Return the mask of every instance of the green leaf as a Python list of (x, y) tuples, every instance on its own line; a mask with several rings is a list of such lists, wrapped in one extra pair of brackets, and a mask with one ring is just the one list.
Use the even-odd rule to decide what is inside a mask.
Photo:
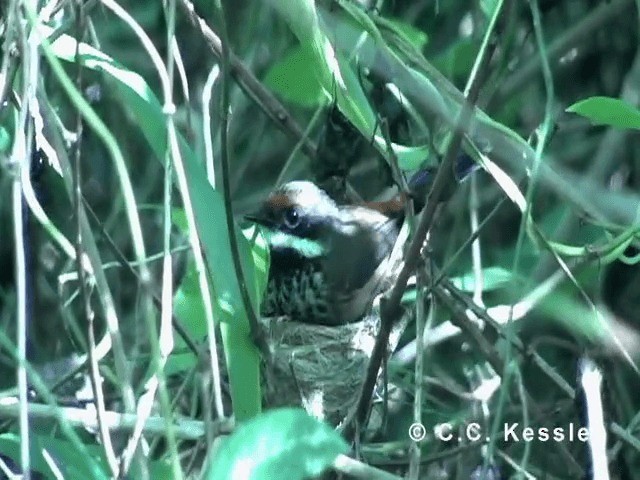
[(9, 150), (11, 143), (11, 138), (9, 133), (4, 127), (0, 126), (0, 152), (6, 152)]
[[(201, 341), (206, 337), (207, 331), (205, 315), (199, 287), (197, 273), (194, 260), (190, 259), (184, 277), (174, 295), (173, 303), (174, 307), (174, 314), (185, 329), (195, 341)], [(165, 367), (165, 374), (170, 375), (189, 370), (196, 366), (197, 358), (195, 353), (189, 350), (185, 342), (180, 336), (176, 336), (174, 349), (167, 360)]]
[(320, 27), (320, 21), (314, 0), (299, 0), (295, 2), (288, 0), (271, 0), (270, 4), (277, 10), (279, 14), (287, 23), (299, 41), (303, 49), (307, 50), (312, 61), (308, 64), (326, 93), (330, 92), (332, 85), (337, 84), (338, 88), (342, 88), (343, 81), (339, 66), (336, 60), (333, 46)]
[[(353, 55), (352, 46), (360, 38), (367, 39), (358, 49), (358, 57), (372, 55), (372, 47), (381, 47), (373, 43), (373, 39), (382, 43), (382, 38), (374, 23), (361, 9), (346, 2), (340, 5), (347, 10), (323, 11), (320, 17), (313, 3), (308, 0), (293, 3), (286, 0), (273, 0), (272, 3), (279, 13), (287, 22), (301, 44), (294, 59), (307, 64), (307, 71), (303, 76), (303, 83), (307, 84), (308, 72), (314, 72), (319, 91), (335, 98), (340, 110), (359, 131), (367, 138), (373, 138), (375, 145), (383, 155), (388, 156), (386, 142), (376, 129), (377, 125), (376, 116), (362, 87), (360, 75), (350, 60)], [(407, 170), (417, 169), (429, 156), (429, 148), (421, 146), (414, 147), (392, 144), (392, 148), (401, 168)], [(336, 50), (330, 39), (338, 41), (338, 46), (343, 48)], [(348, 41), (349, 48), (340, 43)]]
[(417, 49), (421, 50), (428, 44), (428, 35), (410, 24), (397, 19), (384, 19), (384, 26), (394, 31), (398, 35), (402, 37)]
[[(495, 290), (503, 287), (514, 280), (512, 272), (501, 267), (489, 267), (482, 270), (483, 288), (484, 292)], [(452, 278), (452, 283), (459, 289), (466, 292), (472, 292), (475, 287), (475, 279), (473, 272), (469, 272), (462, 276)]]
[[(102, 448), (95, 445), (84, 444), (89, 456), (77, 451), (71, 443), (51, 437), (33, 434), (30, 439), (30, 447), (31, 467), (32, 471), (41, 473), (47, 478), (57, 478), (42, 454), (46, 451), (62, 474), (62, 478), (79, 480), (91, 478), (106, 479), (108, 468)], [(20, 437), (13, 433), (5, 433), (0, 436), (0, 453), (10, 458), (18, 465), (20, 464)]]
[(188, 232), (188, 224), (185, 211), (181, 208), (175, 208), (172, 210), (171, 219), (174, 226), (176, 226), (185, 236)]
[(241, 231), (251, 246), (251, 253), (255, 270), (255, 286), (261, 298), (267, 287), (269, 266), (270, 266), (269, 248), (265, 237), (255, 224)]
[(290, 480), (300, 480), (317, 476), (333, 463), (337, 455), (348, 452), (348, 446), (341, 436), (331, 428), (299, 409), (280, 409), (268, 412), (239, 427), (225, 442), (217, 453), (209, 467), (206, 478), (212, 480), (241, 478), (248, 480), (268, 480), (278, 478)]
[(407, 171), (416, 170), (425, 165), (431, 166), (435, 166), (435, 158), (431, 155), (431, 151), (429, 146), (408, 147), (396, 144), (392, 144), (392, 148), (398, 160), (398, 164), (401, 169)]
[(478, 52), (478, 47), (477, 43), (470, 39), (461, 39), (455, 43), (442, 54), (437, 57), (434, 61), (434, 66), (450, 79), (455, 81), (460, 77), (466, 77), (470, 71), (472, 67)]
[(625, 102), (619, 99), (609, 97), (595, 96), (580, 101), (567, 108), (566, 111), (578, 114), (590, 120), (593, 124), (600, 125), (606, 125), (618, 128), (640, 129), (640, 110)]
[[(214, 317), (225, 325), (222, 337), (229, 372), (234, 413), (239, 421), (252, 417), (261, 410), (260, 373), (260, 360), (257, 350), (249, 338), (249, 325), (236, 276), (228, 273), (236, 271), (231, 254), (229, 234), (226, 225), (226, 213), (222, 196), (208, 184), (205, 168), (182, 135), (177, 135), (183, 160), (199, 238), (203, 247), (210, 276), (216, 296), (214, 300)], [(86, 44), (81, 43), (79, 49), (79, 60), (83, 66), (106, 73), (121, 101), (122, 105), (131, 112), (157, 157), (163, 161), (167, 145), (165, 117), (158, 99), (141, 76), (123, 67), (105, 54)], [(235, 235), (240, 255), (241, 265), (248, 283), (248, 291), (254, 311), (258, 311), (266, 273), (256, 270), (250, 246), (240, 231), (236, 227)], [(75, 62), (76, 40), (67, 35), (62, 35), (51, 45), (55, 55), (69, 62)]]
[(264, 83), (285, 100), (304, 107), (317, 107), (325, 101), (321, 86), (309, 64), (313, 61), (310, 50), (297, 46), (288, 51), (283, 59), (272, 66), (265, 76)]
[(493, 15), (497, 5), (498, 1), (499, 0), (480, 0), (480, 7), (483, 13), (487, 19), (490, 19)]

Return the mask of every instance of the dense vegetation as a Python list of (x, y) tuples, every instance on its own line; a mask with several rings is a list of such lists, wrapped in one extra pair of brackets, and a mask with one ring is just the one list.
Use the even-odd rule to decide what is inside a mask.
[[(326, 478), (530, 479), (640, 479), (640, 349), (639, 192), (640, 172), (640, 3), (629, 0), (412, 0), (135, 1), (33, 2), (10, 0), (0, 3), (0, 384), (0, 479), (26, 469), (33, 478)], [(388, 199), (400, 190), (413, 200), (404, 223), (409, 232), (403, 270), (374, 311), (368, 341), (386, 345), (385, 329), (394, 326), (390, 356), (367, 353), (355, 368), (342, 349), (328, 355), (328, 347), (350, 340), (358, 326), (322, 327), (275, 323), (258, 315), (269, 272), (269, 247), (262, 231), (244, 220), (277, 185), (295, 179), (312, 179), (343, 204)], [(344, 393), (338, 410), (319, 415), (305, 388), (323, 373), (320, 392)], [(408, 183), (427, 172), (429, 180), (416, 194)]]

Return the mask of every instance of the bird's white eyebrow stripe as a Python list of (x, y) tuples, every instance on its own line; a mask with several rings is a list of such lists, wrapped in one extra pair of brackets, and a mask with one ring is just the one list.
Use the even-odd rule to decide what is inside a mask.
[(298, 237), (280, 231), (264, 228), (263, 231), (266, 237), (268, 243), (274, 247), (285, 248), (291, 248), (308, 258), (314, 258), (319, 257), (325, 254), (325, 249), (319, 242), (308, 239)]

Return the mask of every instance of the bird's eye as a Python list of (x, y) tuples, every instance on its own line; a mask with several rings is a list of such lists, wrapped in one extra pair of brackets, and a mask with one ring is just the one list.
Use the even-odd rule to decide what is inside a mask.
[(301, 219), (298, 212), (295, 208), (290, 208), (285, 211), (284, 216), (284, 225), (290, 229), (294, 229), (300, 225)]

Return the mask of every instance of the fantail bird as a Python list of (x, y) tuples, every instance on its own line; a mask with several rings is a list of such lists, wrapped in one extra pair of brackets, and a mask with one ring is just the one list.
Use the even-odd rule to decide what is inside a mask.
[(261, 225), (270, 249), (271, 264), (268, 284), (261, 310), (263, 316), (287, 316), (293, 320), (314, 324), (341, 325), (360, 320), (370, 307), (375, 296), (381, 292), (388, 269), (385, 260), (390, 256), (397, 238), (402, 220), (401, 212), (382, 212), (365, 206), (338, 205), (322, 190), (309, 181), (292, 181), (280, 187), (270, 194), (258, 212), (245, 218)]
[[(359, 205), (339, 205), (316, 185), (308, 181), (292, 181), (278, 188), (269, 195), (258, 212), (245, 218), (262, 225), (270, 251), (271, 263), (268, 284), (261, 310), (263, 316), (287, 316), (294, 320), (313, 324), (340, 325), (360, 320), (369, 309), (375, 297), (389, 286), (389, 278), (396, 270), (397, 254), (388, 262), (397, 241), (404, 215), (405, 197)], [(425, 168), (409, 180), (410, 196), (414, 198), (418, 209), (423, 205), (433, 172)], [(454, 179), (461, 182), (474, 168), (472, 160), (461, 156), (457, 161)]]

